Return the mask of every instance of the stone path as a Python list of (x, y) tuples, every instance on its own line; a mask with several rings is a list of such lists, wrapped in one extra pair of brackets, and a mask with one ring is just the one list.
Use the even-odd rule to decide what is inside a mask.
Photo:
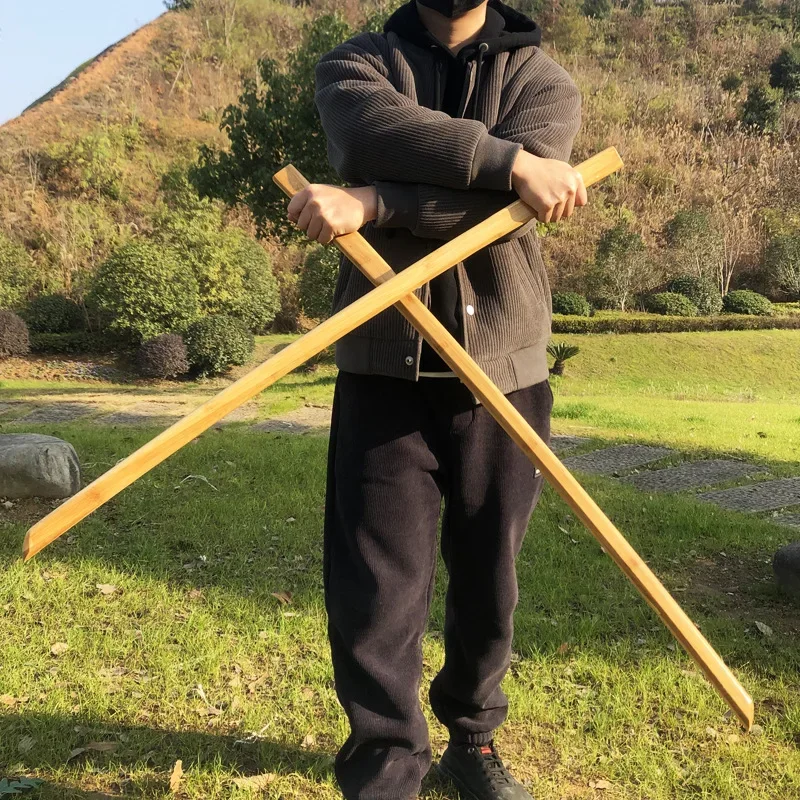
[(697, 488), (709, 487), (740, 478), (764, 473), (764, 469), (744, 462), (724, 460), (710, 460), (686, 463), (666, 469), (642, 472), (622, 479), (643, 491), (677, 492)]
[(800, 504), (800, 477), (763, 482), (699, 495), (699, 499), (707, 502), (711, 502), (725, 509), (752, 512), (774, 510)]
[(564, 463), (568, 468), (595, 474), (612, 475), (662, 459), (673, 452), (667, 448), (638, 445), (622, 445), (594, 451), (565, 459)]

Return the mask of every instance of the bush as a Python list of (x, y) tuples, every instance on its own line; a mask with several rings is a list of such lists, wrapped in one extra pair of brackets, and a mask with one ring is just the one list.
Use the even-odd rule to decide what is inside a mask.
[(254, 337), (241, 321), (225, 315), (217, 315), (198, 320), (188, 327), (185, 338), (189, 363), (193, 371), (202, 376), (207, 376), (222, 373), (232, 366), (244, 364), (252, 353), (254, 348)]
[(113, 338), (105, 335), (80, 331), (82, 332), (52, 333), (33, 333), (30, 337), (31, 352), (63, 355), (65, 354), (106, 353), (115, 350), (120, 343)]
[(26, 355), (30, 349), (30, 343), (28, 329), (23, 319), (9, 310), (0, 310), (0, 357), (14, 357)]
[(566, 361), (577, 355), (580, 351), (580, 347), (562, 342), (556, 343), (551, 342), (547, 347), (547, 353), (554, 358), (554, 366), (548, 371), (553, 375), (562, 376), (564, 372), (564, 368)]
[(765, 257), (765, 267), (774, 288), (789, 295), (794, 298), (800, 299), (800, 233), (792, 235), (785, 234), (774, 237), (769, 243)]
[(584, 0), (582, 7), (582, 12), (584, 16), (599, 19), (604, 19), (610, 16), (612, 7), (611, 0)]
[(320, 320), (327, 318), (331, 312), (335, 287), (338, 278), (340, 254), (335, 247), (313, 247), (308, 253), (305, 260), (299, 283), (299, 292), (302, 311), (310, 318)]
[(554, 317), (551, 331), (555, 334), (613, 333), (617, 334), (640, 333), (661, 333), (727, 330), (800, 329), (800, 316), (768, 317), (747, 316), (735, 314), (726, 314), (710, 317), (673, 317), (667, 316), (651, 317), (622, 316), (615, 318), (594, 317), (590, 318), (572, 317)]
[(738, 72), (730, 71), (720, 80), (720, 85), (723, 90), (730, 93), (737, 91), (743, 85), (743, 78)]
[(176, 334), (164, 334), (143, 342), (137, 354), (137, 366), (140, 373), (146, 377), (165, 379), (175, 377), (186, 373), (189, 369), (189, 365), (186, 346), (181, 336)]
[(800, 43), (796, 43), (782, 51), (770, 65), (770, 86), (783, 90), (788, 99), (796, 100), (800, 99)]
[(83, 312), (77, 304), (62, 295), (42, 295), (31, 300), (25, 308), (22, 314), (31, 332), (40, 333), (62, 333), (81, 329), (83, 325)]
[(761, 84), (757, 84), (749, 89), (747, 97), (740, 110), (740, 120), (746, 127), (754, 129), (760, 132), (773, 132), (777, 130), (780, 119), (782, 95), (781, 91)]
[(0, 308), (15, 308), (21, 306), (27, 298), (33, 288), (35, 280), (34, 271), (34, 263), (26, 249), (0, 232)]
[(690, 275), (683, 275), (672, 279), (667, 285), (666, 292), (681, 295), (689, 299), (697, 308), (699, 314), (704, 315), (718, 314), (722, 309), (722, 297), (716, 285), (708, 279)]
[(587, 278), (594, 294), (601, 304), (624, 311), (629, 303), (636, 295), (645, 293), (660, 281), (660, 271), (656, 263), (648, 257), (643, 239), (638, 233), (631, 231), (625, 221), (620, 223), (603, 233), (597, 244), (594, 267)]
[(663, 292), (649, 295), (644, 298), (644, 304), (647, 311), (658, 314), (673, 316), (698, 316), (698, 307), (687, 297), (681, 294), (670, 292)]
[(729, 313), (762, 316), (771, 316), (774, 312), (772, 304), (766, 297), (750, 290), (735, 290), (728, 293), (723, 300), (723, 309)]
[(272, 269), (272, 264), (269, 256), (262, 246), (248, 236), (241, 235), (241, 243), (235, 254), (235, 261), (242, 273), (242, 290), (240, 296), (230, 304), (228, 314), (241, 320), (253, 333), (262, 334), (268, 332), (280, 308), (280, 294), (277, 281)]
[(135, 343), (172, 331), (180, 330), (196, 318), (199, 313), (198, 286), (194, 275), (181, 265), (172, 249), (142, 240), (135, 240), (117, 250), (98, 270), (94, 279), (90, 299), (97, 307), (100, 313), (108, 318), (108, 328)]
[(591, 307), (588, 301), (584, 296), (574, 292), (558, 292), (552, 294), (552, 305), (553, 313), (588, 317), (591, 313)]

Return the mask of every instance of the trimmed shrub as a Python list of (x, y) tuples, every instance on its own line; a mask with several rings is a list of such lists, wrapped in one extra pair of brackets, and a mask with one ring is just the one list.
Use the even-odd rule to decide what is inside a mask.
[(254, 336), (240, 320), (224, 315), (217, 315), (198, 320), (189, 326), (185, 335), (185, 339), (189, 363), (193, 371), (202, 376), (208, 376), (222, 373), (234, 365), (241, 365), (245, 363), (254, 350)]
[(142, 343), (137, 354), (137, 366), (141, 376), (155, 378), (171, 378), (184, 374), (189, 371), (189, 365), (186, 346), (181, 336), (176, 334), (163, 334)]
[(730, 313), (760, 316), (769, 316), (773, 314), (774, 310), (771, 302), (764, 296), (750, 290), (735, 290), (728, 293), (723, 300), (723, 306), (724, 310)]
[(0, 310), (0, 357), (14, 357), (26, 355), (30, 349), (30, 343), (28, 329), (23, 319), (9, 310)]
[(669, 281), (666, 288), (667, 292), (681, 295), (689, 299), (697, 308), (699, 314), (704, 315), (718, 314), (722, 309), (722, 297), (716, 285), (711, 280), (691, 275), (681, 275)]
[(639, 333), (661, 333), (726, 330), (800, 329), (800, 316), (767, 317), (749, 316), (734, 314), (726, 314), (710, 317), (644, 317), (628, 316), (616, 318), (553, 317), (552, 330), (553, 334), (614, 333), (618, 334)]
[(90, 300), (107, 319), (109, 329), (134, 343), (176, 330), (180, 330), (195, 319), (199, 313), (198, 286), (194, 275), (179, 262), (172, 249), (137, 239), (117, 250), (97, 271), (92, 287)]
[(34, 274), (35, 266), (33, 261), (26, 249), (0, 232), (0, 308), (15, 308), (21, 306), (30, 294), (35, 282)]
[(268, 332), (280, 308), (280, 292), (269, 255), (257, 242), (248, 236), (242, 235), (240, 245), (235, 254), (236, 265), (242, 270), (242, 290), (239, 297), (229, 305), (228, 314), (242, 320), (251, 332), (261, 334)]
[(31, 332), (38, 333), (61, 333), (78, 330), (83, 327), (83, 314), (81, 308), (75, 303), (62, 295), (56, 294), (52, 295), (42, 295), (31, 300), (25, 308), (22, 314)]
[(754, 129), (760, 132), (773, 132), (777, 130), (780, 119), (782, 96), (781, 91), (762, 84), (756, 84), (749, 89), (747, 97), (740, 110), (740, 120), (746, 127)]
[(787, 98), (793, 100), (800, 100), (800, 43), (796, 43), (782, 51), (770, 65), (770, 85), (774, 88), (783, 90)]
[(588, 317), (591, 313), (591, 307), (588, 301), (584, 296), (574, 292), (558, 292), (552, 294), (552, 305), (553, 313)]
[(670, 292), (662, 292), (649, 295), (644, 298), (644, 305), (647, 311), (663, 315), (676, 316), (698, 316), (698, 307), (687, 297), (681, 294)]
[(66, 354), (107, 353), (116, 349), (120, 343), (107, 335), (80, 331), (61, 333), (33, 333), (30, 337), (31, 352), (62, 355)]
[(339, 251), (332, 247), (314, 247), (308, 253), (305, 259), (299, 283), (299, 292), (301, 307), (306, 316), (312, 319), (323, 320), (329, 316), (332, 308), (334, 292), (339, 272)]

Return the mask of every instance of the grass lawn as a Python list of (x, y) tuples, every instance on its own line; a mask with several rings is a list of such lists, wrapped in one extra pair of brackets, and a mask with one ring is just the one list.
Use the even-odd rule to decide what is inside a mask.
[[(347, 729), (331, 683), (321, 590), (321, 532), (326, 439), (322, 437), (256, 434), (234, 425), (205, 435), (132, 486), (27, 565), (18, 560), (24, 530), (50, 506), (28, 500), (0, 513), (0, 778), (31, 774), (46, 780), (31, 796), (45, 798), (170, 797), (169, 776), (178, 758), (186, 771), (176, 796), (193, 799), (252, 797), (235, 779), (267, 773), (262, 797), (335, 799), (331, 760)], [(779, 594), (771, 579), (770, 555), (793, 534), (769, 522), (700, 504), (690, 496), (651, 496), (604, 478), (586, 478), (587, 488), (698, 623), (754, 696), (760, 730), (747, 737), (655, 616), (554, 493), (546, 490), (519, 558), (520, 596), (512, 667), (505, 682), (512, 712), (499, 737), (502, 753), (537, 798), (595, 798), (781, 800), (800, 796), (799, 608)], [(774, 473), (799, 473), (800, 367), (791, 357), (800, 344), (800, 331), (563, 337), (583, 348), (556, 387), (556, 428), (616, 440), (665, 442), (697, 453), (732, 452), (765, 462)], [(90, 479), (149, 439), (155, 431), (65, 424), (36, 427), (74, 442)], [(313, 373), (298, 373), (261, 397), (272, 408), (330, 397), (333, 368), (324, 365)], [(441, 663), (443, 578), (441, 570), (425, 652), (426, 685)], [(431, 776), (423, 789), (426, 800), (455, 800), (450, 787)], [(444, 731), (431, 717), (434, 750), (445, 745)]]

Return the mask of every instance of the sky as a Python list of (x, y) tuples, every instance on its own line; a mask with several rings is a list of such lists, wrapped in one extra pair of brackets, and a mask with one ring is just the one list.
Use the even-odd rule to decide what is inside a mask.
[(0, 124), (20, 114), (24, 108), (59, 83), (79, 65), (165, 11), (163, 0), (33, 0), (0, 0)]

